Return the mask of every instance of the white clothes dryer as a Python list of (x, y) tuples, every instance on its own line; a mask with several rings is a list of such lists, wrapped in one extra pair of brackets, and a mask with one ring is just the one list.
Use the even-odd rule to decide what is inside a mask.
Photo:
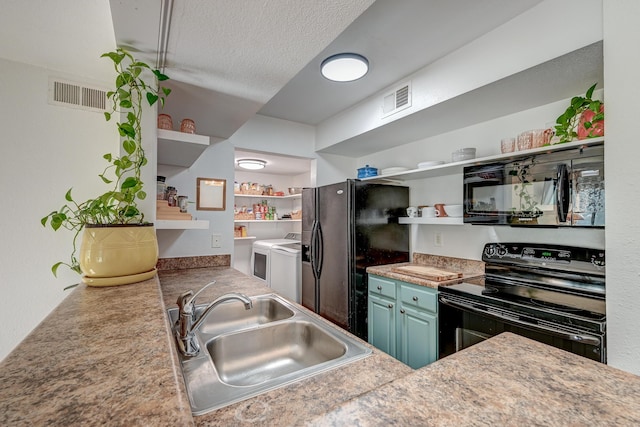
[(284, 296), (297, 303), (301, 302), (301, 243), (288, 243), (290, 244), (276, 245), (271, 248), (271, 264), (270, 285), (273, 290), (279, 294)]
[(255, 241), (252, 246), (251, 267), (252, 275), (257, 278), (266, 282), (269, 287), (271, 284), (271, 247), (279, 245), (283, 245), (291, 243), (300, 243), (300, 233), (288, 233), (283, 239), (270, 239)]

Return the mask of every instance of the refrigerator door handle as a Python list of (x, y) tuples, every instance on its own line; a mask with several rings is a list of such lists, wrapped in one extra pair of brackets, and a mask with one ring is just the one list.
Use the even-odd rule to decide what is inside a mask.
[(321, 274), (322, 270), (324, 255), (324, 242), (322, 230), (320, 223), (318, 223), (317, 232), (318, 250), (318, 254), (317, 277), (319, 278)]
[(312, 226), (310, 248), (310, 257), (311, 269), (313, 273), (314, 278), (317, 279), (319, 277), (317, 265), (317, 255), (318, 247), (317, 249), (318, 241), (318, 222), (314, 220)]

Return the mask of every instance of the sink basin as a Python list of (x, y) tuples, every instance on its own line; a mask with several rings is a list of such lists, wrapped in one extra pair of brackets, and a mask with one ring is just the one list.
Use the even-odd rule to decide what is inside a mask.
[[(253, 307), (247, 311), (241, 302), (237, 301), (231, 301), (221, 304), (211, 311), (204, 322), (199, 329), (201, 333), (213, 335), (218, 335), (224, 332), (232, 331), (236, 331), (292, 317), (294, 315), (293, 311), (277, 299), (269, 297), (252, 298)], [(196, 317), (199, 317), (206, 304), (196, 306)]]
[[(181, 367), (193, 415), (200, 415), (335, 368), (368, 356), (372, 352), (366, 345), (335, 327), (276, 295), (270, 294), (251, 298), (253, 309), (245, 310), (243, 304), (237, 301), (231, 301), (215, 307), (201, 326), (195, 333), (202, 350), (195, 357), (187, 357), (178, 352)], [(168, 309), (169, 320), (174, 326), (177, 316), (177, 308)], [(197, 314), (203, 310), (204, 305), (196, 309)]]
[(318, 326), (307, 321), (291, 321), (239, 333), (220, 336), (207, 344), (207, 348), (220, 378), (225, 383), (236, 386), (246, 386), (259, 384), (265, 381), (336, 359), (346, 354), (346, 345), (324, 331)]

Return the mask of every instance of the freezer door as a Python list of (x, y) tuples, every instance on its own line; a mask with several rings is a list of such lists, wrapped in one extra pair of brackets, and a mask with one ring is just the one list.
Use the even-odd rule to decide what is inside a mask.
[(344, 328), (349, 330), (349, 284), (349, 262), (350, 256), (349, 245), (351, 241), (349, 234), (349, 224), (351, 220), (349, 198), (351, 194), (349, 190), (349, 182), (344, 182), (318, 188), (318, 218), (319, 228), (318, 232), (322, 243), (319, 256), (320, 269), (319, 280), (319, 314), (329, 320)]
[(317, 244), (313, 239), (316, 222), (316, 188), (304, 188), (302, 194), (302, 230), (301, 243), (302, 287), (301, 291), (302, 295), (302, 305), (311, 310), (316, 311), (316, 275), (314, 271), (315, 262), (312, 263), (312, 256), (317, 256)]

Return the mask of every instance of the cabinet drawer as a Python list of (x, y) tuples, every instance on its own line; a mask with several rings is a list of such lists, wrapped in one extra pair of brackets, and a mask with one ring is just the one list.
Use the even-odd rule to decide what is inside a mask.
[(373, 294), (385, 296), (389, 298), (396, 299), (396, 283), (391, 280), (386, 280), (379, 277), (370, 275), (369, 277), (368, 286), (369, 292)]
[(437, 290), (435, 289), (402, 283), (400, 287), (401, 302), (421, 309), (430, 311), (437, 314)]

